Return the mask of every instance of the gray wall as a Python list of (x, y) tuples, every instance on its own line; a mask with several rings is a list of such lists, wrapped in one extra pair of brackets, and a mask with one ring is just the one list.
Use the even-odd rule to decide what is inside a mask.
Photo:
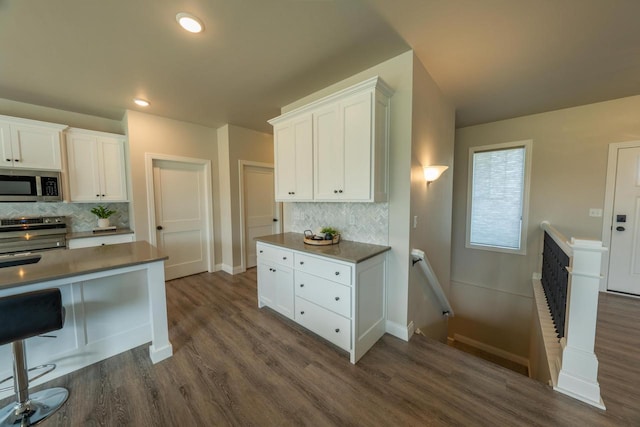
[[(608, 149), (610, 143), (640, 139), (640, 96), (626, 98), (459, 129), (456, 133), (453, 214), (452, 284), (451, 290), (456, 317), (451, 321), (449, 335), (459, 334), (522, 357), (527, 357), (532, 303), (531, 277), (534, 272), (539, 271), (540, 221), (547, 220), (567, 236), (601, 239), (602, 218), (588, 217), (588, 208), (603, 208)], [(533, 139), (533, 147), (529, 224), (527, 228), (527, 255), (515, 255), (465, 248), (466, 209), (467, 205), (468, 151), (471, 147), (527, 139)]]

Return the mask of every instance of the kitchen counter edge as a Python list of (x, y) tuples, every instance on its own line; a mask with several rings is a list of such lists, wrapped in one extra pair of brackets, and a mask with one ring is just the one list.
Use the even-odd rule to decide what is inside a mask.
[(262, 243), (269, 244), (314, 255), (327, 257), (346, 262), (353, 263), (359, 263), (385, 252), (391, 250), (391, 246), (386, 246), (345, 240), (341, 240), (338, 244), (321, 246), (317, 246), (305, 244), (303, 240), (304, 236), (302, 233), (290, 233), (285, 233), (256, 237), (254, 240)]
[(166, 260), (168, 256), (164, 255), (155, 247), (145, 241), (74, 249), (57, 249), (33, 253), (43, 255), (38, 263), (2, 268), (0, 278), (0, 290), (83, 275), (98, 272)]

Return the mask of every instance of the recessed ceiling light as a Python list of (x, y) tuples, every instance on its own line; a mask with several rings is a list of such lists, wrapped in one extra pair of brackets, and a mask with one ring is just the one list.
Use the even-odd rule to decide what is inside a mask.
[(198, 18), (193, 15), (183, 12), (181, 12), (176, 15), (176, 19), (180, 26), (186, 30), (193, 33), (199, 33), (203, 31), (204, 27), (202, 21)]
[(146, 100), (139, 98), (135, 98), (134, 101), (135, 104), (142, 107), (148, 107), (150, 104), (150, 102)]

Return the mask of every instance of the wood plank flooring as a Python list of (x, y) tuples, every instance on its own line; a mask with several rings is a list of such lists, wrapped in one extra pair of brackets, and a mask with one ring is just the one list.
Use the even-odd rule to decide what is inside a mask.
[[(354, 367), (345, 353), (270, 310), (257, 308), (255, 270), (233, 277), (223, 273), (205, 273), (168, 282), (167, 291), (170, 338), (174, 347), (174, 356), (156, 365), (150, 363), (147, 346), (140, 347), (50, 382), (46, 386), (64, 386), (70, 390), (69, 401), (45, 426), (225, 426), (279, 426), (298, 425), (323, 426), (640, 426), (638, 359), (639, 335), (634, 319), (638, 319), (640, 302), (606, 296), (602, 305), (605, 327), (612, 332), (603, 337), (599, 326), (597, 343), (600, 359), (601, 384), (607, 411), (601, 411), (551, 390), (548, 386), (435, 341), (417, 336), (407, 343), (386, 334)], [(634, 329), (635, 338), (629, 339), (629, 329)]]

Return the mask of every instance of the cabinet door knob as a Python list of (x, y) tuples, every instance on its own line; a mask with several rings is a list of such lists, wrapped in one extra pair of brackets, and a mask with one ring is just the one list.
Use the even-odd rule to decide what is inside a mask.
[(343, 193), (343, 190), (340, 190), (337, 192), (342, 193)]
[(335, 274), (336, 276), (340, 275), (340, 272), (335, 272)]
[(283, 257), (283, 260), (287, 260), (287, 257)]
[(300, 313), (301, 315), (305, 315), (303, 314), (306, 312), (302, 311)]
[(339, 301), (340, 299), (340, 297), (335, 297), (335, 301)]
[(20, 162), (20, 160), (18, 159), (14, 159), (14, 162)]
[(300, 284), (301, 289), (303, 286), (304, 288), (304, 284)]
[(105, 197), (105, 194), (100, 195), (103, 197)]
[(163, 226), (159, 225), (155, 228), (157, 228), (157, 230), (163, 230)]
[(293, 195), (295, 195), (295, 192), (290, 193)]
[(5, 159), (7, 162), (11, 162), (11, 160), (12, 159), (9, 158)]
[(334, 190), (334, 193), (337, 194), (338, 192), (338, 190)]
[(300, 265), (303, 265), (304, 263), (304, 261), (300, 261)]
[(338, 329), (337, 327), (335, 330), (336, 333), (339, 333), (340, 331), (339, 327)]
[(263, 253), (263, 250), (260, 250), (259, 253)]
[(96, 197), (100, 197), (99, 194), (96, 194)]

